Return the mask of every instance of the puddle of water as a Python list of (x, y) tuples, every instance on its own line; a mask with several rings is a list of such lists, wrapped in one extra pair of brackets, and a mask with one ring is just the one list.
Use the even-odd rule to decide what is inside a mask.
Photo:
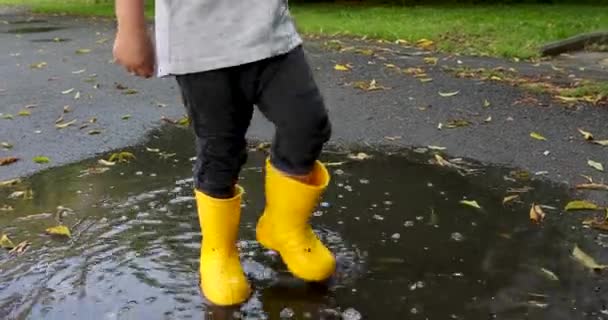
[(24, 27), (8, 29), (5, 33), (14, 34), (20, 34), (39, 33), (43, 33), (48, 32), (65, 29), (64, 27), (58, 27), (49, 26), (45, 27)]
[[(279, 319), (290, 316), (299, 319), (382, 319), (605, 319), (608, 296), (605, 277), (584, 270), (569, 257), (575, 242), (603, 262), (608, 257), (597, 253), (599, 235), (570, 227), (580, 224), (576, 217), (559, 215), (558, 210), (547, 210), (548, 218), (542, 227), (532, 226), (528, 220), (528, 208), (531, 201), (561, 208), (568, 195), (559, 187), (540, 182), (516, 183), (505, 181), (503, 168), (486, 168), (476, 176), (463, 177), (458, 173), (423, 163), (429, 155), (375, 154), (373, 159), (351, 162), (332, 168), (333, 182), (313, 219), (317, 232), (338, 256), (340, 272), (327, 287), (306, 285), (290, 277), (276, 256), (260, 248), (254, 240), (255, 223), (263, 207), (263, 198), (261, 169), (266, 155), (253, 151), (240, 181), (247, 191), (243, 210), (240, 246), (244, 268), (255, 289), (253, 297), (243, 307), (228, 309), (205, 306), (198, 285), (198, 260), (200, 236), (192, 195), (190, 134), (182, 130), (170, 130), (150, 140), (147, 146), (178, 155), (167, 160), (140, 147), (135, 150), (137, 160), (129, 164), (117, 165), (102, 174), (87, 174), (84, 170), (96, 164), (93, 160), (37, 174), (17, 188), (0, 190), (0, 199), (5, 199), (13, 191), (31, 187), (35, 193), (34, 200), (7, 200), (16, 210), (0, 214), (1, 232), (10, 234), (14, 241), (30, 240), (32, 244), (27, 253), (16, 257), (0, 251), (0, 319), (85, 319), (94, 314), (96, 319)], [(64, 223), (72, 227), (73, 238), (69, 241), (44, 236), (45, 228), (55, 225), (55, 209), (59, 204), (75, 211), (63, 217)], [(501, 204), (506, 189), (529, 185), (535, 189), (521, 197), (524, 203), (505, 206)], [(480, 210), (458, 204), (465, 197), (476, 200), (484, 209)], [(324, 161), (345, 161), (345, 154), (327, 153)], [(548, 276), (547, 269), (559, 279)]]

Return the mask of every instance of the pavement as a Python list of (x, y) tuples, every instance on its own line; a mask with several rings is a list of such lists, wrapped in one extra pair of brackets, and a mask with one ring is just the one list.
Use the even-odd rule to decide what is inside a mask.
[[(533, 93), (505, 82), (456, 77), (444, 68), (512, 68), (522, 75), (547, 78), (558, 83), (578, 78), (607, 81), (608, 73), (592, 59), (574, 64), (567, 59), (538, 63), (506, 61), (502, 59), (441, 55), (411, 47), (358, 40), (308, 39), (305, 47), (316, 78), (329, 108), (334, 130), (331, 147), (353, 150), (373, 149), (384, 150), (441, 147), (446, 158), (460, 157), (492, 165), (522, 169), (550, 181), (571, 184), (584, 182), (580, 175), (591, 176), (597, 183), (606, 180), (606, 173), (588, 166), (588, 159), (608, 165), (608, 148), (585, 141), (579, 132), (579, 128), (593, 133), (596, 139), (608, 139), (608, 108), (586, 103), (563, 104), (548, 94)], [(0, 12), (0, 130), (0, 141), (14, 145), (11, 149), (0, 149), (0, 157), (18, 157), (20, 161), (0, 168), (0, 180), (27, 176), (43, 170), (93, 157), (144, 142), (149, 134), (167, 124), (162, 118), (177, 120), (185, 114), (175, 81), (169, 78), (145, 80), (132, 77), (112, 63), (111, 49), (115, 27), (112, 20), (58, 16), (35, 16), (12, 12)], [(273, 126), (256, 112), (249, 134), (251, 140), (271, 140)], [(431, 81), (423, 83), (417, 78), (400, 71), (408, 68), (423, 68)], [(360, 80), (369, 83), (373, 79), (381, 90), (366, 91), (355, 88)], [(47, 156), (51, 162), (38, 165), (31, 160), (37, 156)], [(461, 123), (465, 119), (470, 125), (450, 129), (448, 124)], [(349, 71), (334, 70), (336, 64), (350, 65)], [(545, 142), (530, 137), (532, 131), (546, 137)], [(438, 57), (437, 65), (426, 64), (424, 58)], [(55, 125), (60, 117), (59, 125), (75, 120), (74, 124), (61, 129)], [(336, 44), (351, 50), (336, 50), (329, 47)], [(18, 116), (22, 110), (29, 111), (29, 116)], [(445, 98), (440, 93), (458, 93)], [(13, 119), (1, 119), (11, 114)]]

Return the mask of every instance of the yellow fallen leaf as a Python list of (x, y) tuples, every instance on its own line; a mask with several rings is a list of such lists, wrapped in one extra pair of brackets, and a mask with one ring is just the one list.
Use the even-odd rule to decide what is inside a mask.
[(30, 68), (33, 69), (42, 69), (46, 67), (48, 65), (47, 62), (38, 62), (40, 63), (35, 63), (30, 65)]
[(48, 157), (44, 156), (37, 156), (33, 158), (33, 160), (34, 162), (40, 164), (45, 164), (50, 162), (50, 159)]
[(71, 233), (68, 227), (64, 225), (61, 225), (57, 226), (49, 228), (46, 229), (46, 233), (50, 234), (51, 235), (64, 236), (69, 238), (70, 236), (71, 238)]
[(608, 140), (596, 140), (591, 142), (593, 143), (604, 146), (608, 146)]
[(566, 211), (585, 210), (597, 210), (601, 208), (597, 205), (591, 202), (584, 200), (576, 200), (568, 203), (565, 208)]
[(20, 116), (30, 116), (31, 114), (31, 112), (27, 110), (23, 110), (19, 111), (17, 115)]
[(395, 44), (407, 44), (410, 43), (406, 40), (401, 39), (397, 39), (395, 42)]
[(536, 132), (531, 132), (530, 135), (531, 138), (542, 141), (546, 141), (547, 139), (543, 136), (540, 134)]
[(74, 52), (77, 54), (87, 54), (91, 52), (91, 49), (81, 48), (83, 49), (78, 49)]
[(543, 221), (545, 216), (545, 214), (540, 206), (535, 204), (532, 204), (529, 215), (532, 222), (537, 223), (539, 223)]
[(592, 133), (585, 131), (579, 128), (578, 131), (583, 135), (584, 139), (589, 141), (592, 140), (593, 140), (593, 136)]
[(436, 65), (438, 61), (438, 58), (434, 57), (426, 57), (423, 59), (426, 64), (432, 65)]
[(62, 123), (58, 123), (54, 126), (56, 126), (56, 128), (61, 129), (67, 128), (67, 127), (72, 125), (76, 123), (77, 120), (75, 119), (68, 122)]
[(478, 201), (472, 200), (461, 200), (460, 203), (464, 205), (470, 206), (479, 209), (481, 209), (481, 206), (476, 202)]
[(0, 246), (1, 248), (10, 250), (14, 248), (15, 246), (14, 244), (8, 236), (4, 234), (1, 238), (0, 236)]
[(600, 271), (604, 270), (608, 268), (608, 265), (602, 265), (598, 263), (597, 263), (595, 259), (584, 252), (577, 246), (576, 244), (572, 252), (572, 257), (582, 265), (587, 268), (591, 269), (595, 271)]
[(597, 170), (602, 172), (604, 171), (604, 167), (603, 167), (602, 163), (597, 162), (592, 160), (588, 160), (588, 162), (587, 162), (589, 166)]
[(334, 67), (334, 70), (341, 71), (350, 71), (350, 67), (347, 65), (340, 64), (336, 64)]
[(506, 196), (503, 200), (503, 205), (508, 203), (509, 202), (510, 202), (519, 198), (521, 196), (517, 195), (509, 195), (511, 196)]
[(386, 63), (383, 65), (387, 68), (389, 68), (393, 69), (397, 68), (397, 66), (393, 64), (387, 63)]
[(460, 92), (458, 89), (457, 91), (449, 92), (441, 92), (440, 90), (439, 94), (440, 96), (445, 97), (451, 97), (459, 94)]
[(426, 49), (430, 49), (433, 47), (434, 43), (433, 41), (428, 39), (422, 38), (423, 39), (419, 39), (416, 43), (416, 45), (422, 48)]

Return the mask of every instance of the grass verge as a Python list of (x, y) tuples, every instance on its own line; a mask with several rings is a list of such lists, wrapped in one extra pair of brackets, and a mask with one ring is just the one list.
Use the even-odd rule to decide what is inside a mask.
[[(466, 6), (427, 6), (401, 7), (331, 4), (293, 4), (292, 9), (300, 31), (311, 34), (365, 36), (390, 40), (402, 39), (413, 43), (423, 38), (432, 40), (439, 51), (475, 55), (527, 58), (538, 56), (538, 48), (544, 43), (565, 38), (576, 34), (604, 29), (608, 29), (608, 6), (596, 5), (520, 5)], [(63, 13), (83, 15), (113, 16), (112, 1), (95, 4), (86, 4), (87, 0), (0, 0), (0, 4), (28, 5), (37, 13)], [(148, 5), (147, 12), (148, 16), (153, 16), (153, 5)]]

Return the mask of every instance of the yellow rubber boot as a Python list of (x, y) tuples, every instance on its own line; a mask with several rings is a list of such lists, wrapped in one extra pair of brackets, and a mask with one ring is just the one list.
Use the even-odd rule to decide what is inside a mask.
[(220, 306), (226, 306), (239, 304), (247, 300), (251, 292), (250, 288), (241, 266), (239, 258), (239, 254), (236, 244), (240, 220), (241, 200), (243, 192), (242, 188), (236, 187), (237, 195), (230, 199), (219, 199), (213, 198), (199, 191), (195, 191), (199, 220), (203, 236), (201, 248), (200, 271), (202, 292), (210, 302)]
[(289, 177), (276, 169), (267, 160), (266, 169), (266, 208), (257, 225), (257, 240), (265, 247), (279, 252), (283, 260), (292, 274), (301, 279), (308, 281), (322, 281), (328, 279), (335, 270), (336, 264), (334, 256), (326, 246), (320, 241), (311, 228), (308, 221), (321, 195), (328, 185), (330, 180), (328, 171), (320, 162), (316, 163), (307, 184)]

